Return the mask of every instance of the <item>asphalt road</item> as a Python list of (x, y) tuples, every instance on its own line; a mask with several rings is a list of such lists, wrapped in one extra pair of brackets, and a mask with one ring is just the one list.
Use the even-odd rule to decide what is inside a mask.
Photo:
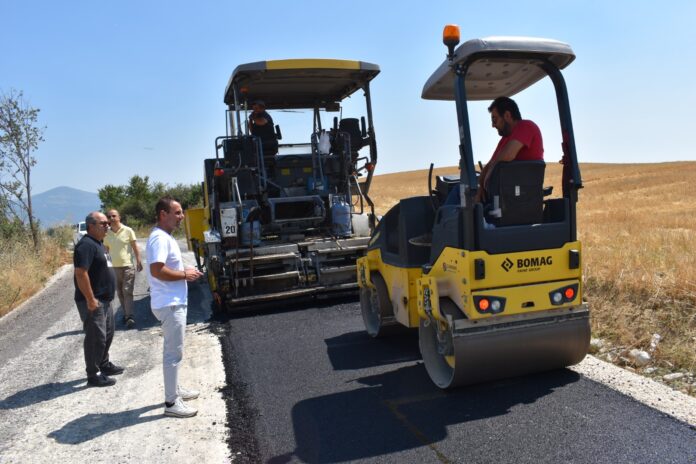
[[(249, 462), (280, 463), (290, 462), (509, 463), (696, 463), (696, 433), (692, 427), (568, 369), (442, 392), (431, 383), (420, 360), (415, 332), (374, 341), (365, 334), (357, 302), (345, 300), (324, 305), (287, 306), (288, 311), (242, 315), (227, 321), (222, 341), (228, 381), (232, 382), (238, 397), (229, 418), (244, 438), (236, 441)], [(255, 440), (247, 433), (254, 430)]]

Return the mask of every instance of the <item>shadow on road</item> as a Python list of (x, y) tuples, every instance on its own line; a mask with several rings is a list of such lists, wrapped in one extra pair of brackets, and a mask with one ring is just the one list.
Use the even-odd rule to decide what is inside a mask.
[(47, 340), (52, 340), (68, 336), (78, 335), (83, 333), (83, 330), (71, 330), (73, 331), (69, 331), (56, 334), (46, 337)]
[[(194, 283), (189, 283), (187, 322), (189, 324), (194, 324), (208, 321), (211, 317), (211, 297), (204, 278)], [(134, 318), (136, 322), (136, 326), (134, 330), (148, 330), (154, 327), (158, 327), (160, 323), (155, 317), (151, 310), (151, 301), (149, 292), (140, 294), (136, 294), (134, 302)], [(123, 331), (128, 330), (125, 323), (123, 309), (117, 297), (113, 301), (113, 306), (115, 308), (115, 327), (116, 331)]]
[(507, 414), (516, 405), (532, 403), (560, 387), (579, 380), (579, 374), (564, 369), (541, 374), (463, 388), (452, 391), (443, 391), (434, 386), (428, 377), (421, 363), (380, 374), (359, 378), (355, 382), (366, 386), (349, 391), (322, 396), (301, 401), (292, 408), (292, 417), (296, 446), (294, 452), (271, 458), (268, 463), (277, 464), (297, 460), (310, 463), (351, 461), (375, 457), (423, 446), (430, 446), (444, 440), (449, 426)]
[(87, 387), (85, 378), (66, 382), (54, 382), (29, 388), (18, 392), (0, 401), (0, 410), (15, 409), (24, 407), (43, 402), (52, 400), (62, 396), (70, 394), (83, 390)]
[(151, 416), (141, 417), (142, 414), (157, 408), (161, 408), (163, 404), (159, 403), (140, 408), (116, 413), (94, 414), (87, 414), (66, 424), (60, 429), (49, 433), (47, 436), (54, 439), (59, 443), (66, 444), (80, 444), (119, 429), (164, 418), (163, 414)]
[(371, 338), (365, 331), (363, 330), (343, 334), (332, 338), (325, 339), (328, 356), (334, 370), (353, 370), (373, 367), (382, 365), (421, 360), (418, 345), (418, 334), (416, 330), (408, 331), (395, 335), (376, 339)]

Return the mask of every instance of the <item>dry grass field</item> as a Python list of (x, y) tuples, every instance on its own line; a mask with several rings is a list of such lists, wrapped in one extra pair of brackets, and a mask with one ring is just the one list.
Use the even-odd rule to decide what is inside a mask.
[(3, 269), (3, 277), (0, 281), (0, 317), (6, 314), (42, 288), (46, 282), (56, 271), (62, 265), (70, 261), (72, 255), (66, 248), (65, 244), (68, 239), (64, 236), (58, 237), (49, 237), (43, 234), (41, 250), (36, 253), (29, 237), (22, 241), (5, 241), (0, 239), (0, 269)]
[[(653, 353), (653, 362), (646, 367), (656, 368), (654, 375), (676, 370), (696, 374), (696, 161), (652, 164), (581, 164), (584, 188), (580, 192), (578, 207), (578, 234), (583, 244), (585, 298), (591, 304), (593, 336), (609, 341), (613, 348), (603, 355), (620, 364), (627, 364), (627, 353), (633, 348), (649, 351), (652, 334), (660, 334), (661, 340)], [(370, 194), (376, 204), (378, 213), (383, 214), (402, 197), (427, 194), (427, 170), (375, 176)], [(545, 185), (554, 185), (554, 195), (560, 195), (560, 165), (548, 163)], [(457, 174), (457, 167), (435, 169), (435, 174)], [(686, 384), (682, 387), (693, 394), (695, 386)]]

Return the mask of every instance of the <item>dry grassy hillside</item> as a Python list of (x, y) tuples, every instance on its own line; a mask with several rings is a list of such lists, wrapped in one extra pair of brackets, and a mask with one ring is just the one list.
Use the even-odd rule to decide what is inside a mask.
[(49, 278), (53, 275), (60, 266), (72, 260), (66, 248), (66, 243), (71, 240), (72, 232), (70, 227), (59, 229), (54, 229), (55, 235), (51, 236), (42, 233), (40, 251), (34, 251), (33, 244), (28, 236), (10, 240), (0, 237), (0, 269), (4, 270), (3, 276), (0, 280), (0, 317), (8, 313), (41, 289)]
[[(579, 236), (583, 243), (585, 294), (593, 312), (593, 336), (610, 339), (616, 348), (612, 354), (620, 361), (631, 348), (648, 349), (653, 333), (663, 337), (655, 353), (655, 361), (649, 367), (657, 367), (656, 375), (668, 369), (682, 369), (696, 374), (696, 232), (696, 161), (653, 164), (581, 164), (584, 187), (580, 192), (578, 207)], [(427, 194), (427, 170), (375, 176), (370, 194), (377, 206), (378, 214), (384, 214), (399, 198)], [(560, 195), (560, 165), (550, 163), (547, 167), (546, 185), (554, 185), (554, 195)], [(457, 174), (457, 167), (435, 170), (436, 174)]]

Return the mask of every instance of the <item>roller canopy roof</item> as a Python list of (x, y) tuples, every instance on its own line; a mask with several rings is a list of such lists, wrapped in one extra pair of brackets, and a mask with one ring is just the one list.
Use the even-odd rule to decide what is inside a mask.
[(239, 65), (232, 74), (225, 91), (224, 101), (227, 105), (234, 106), (233, 85), (237, 85), (240, 93), (240, 105), (244, 99), (250, 103), (255, 100), (264, 100), (267, 109), (312, 108), (316, 106), (322, 107), (329, 103), (339, 102), (352, 94), (376, 76), (380, 72), (379, 65), (359, 61), (324, 59), (290, 59), (286, 60), (263, 61)]
[[(546, 76), (545, 72), (533, 63), (546, 59), (562, 70), (574, 60), (575, 55), (568, 44), (549, 39), (518, 37), (489, 37), (470, 40), (462, 44), (455, 50), (454, 64), (470, 62), (465, 81), (467, 100), (491, 100), (501, 96), (511, 96), (525, 89)], [(454, 73), (448, 60), (445, 60), (431, 76), (423, 87), (422, 98), (433, 100), (454, 100)]]

